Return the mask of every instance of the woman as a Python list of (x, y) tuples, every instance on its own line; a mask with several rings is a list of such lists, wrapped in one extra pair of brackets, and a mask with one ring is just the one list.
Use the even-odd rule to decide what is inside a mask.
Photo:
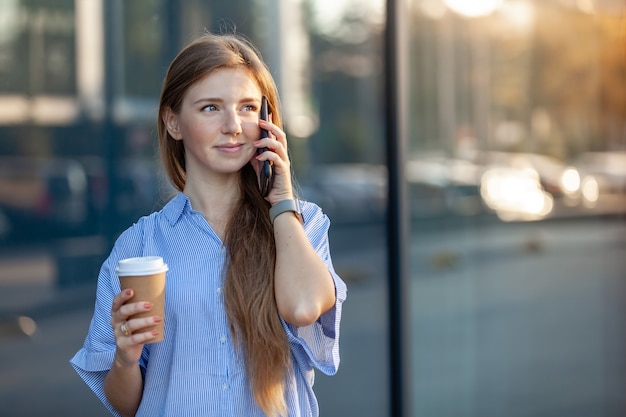
[[(170, 64), (162, 89), (158, 121), (160, 153), (168, 176), (179, 193), (160, 211), (142, 218), (119, 237), (99, 274), (95, 312), (83, 347), (70, 363), (113, 414), (124, 416), (318, 416), (317, 401), (312, 390), (315, 368), (328, 375), (336, 373), (339, 362), (338, 339), (342, 304), (346, 296), (346, 286), (333, 270), (328, 244), (329, 220), (315, 204), (302, 201), (300, 214), (294, 197), (286, 137), (282, 129), (277, 90), (269, 71), (252, 45), (236, 35), (205, 35), (186, 46)], [(134, 314), (151, 310), (147, 302), (124, 303), (132, 297), (132, 290), (122, 292), (114, 270), (121, 258), (160, 255), (168, 265), (165, 317), (128, 318)], [(273, 187), (265, 198), (259, 191), (258, 172), (263, 161), (272, 161), (274, 173)], [(159, 335), (146, 329), (165, 319), (165, 339), (159, 343), (150, 342)], [(270, 121), (259, 120), (262, 97), (267, 97)], [(260, 128), (269, 131), (269, 137), (261, 139)]]

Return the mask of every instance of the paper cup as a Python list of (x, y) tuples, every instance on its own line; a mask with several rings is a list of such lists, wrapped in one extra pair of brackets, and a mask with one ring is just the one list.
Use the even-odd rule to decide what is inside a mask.
[[(119, 261), (116, 271), (119, 278), (122, 290), (131, 289), (134, 291), (133, 297), (126, 303), (141, 302), (152, 302), (153, 308), (149, 311), (130, 316), (129, 319), (141, 317), (160, 316), (164, 319), (165, 309), (165, 279), (168, 266), (164, 263), (162, 258), (157, 256), (141, 257), (129, 258)], [(164, 334), (164, 320), (152, 326), (138, 330), (141, 332), (159, 330), (159, 335), (149, 343), (151, 343), (163, 340)]]

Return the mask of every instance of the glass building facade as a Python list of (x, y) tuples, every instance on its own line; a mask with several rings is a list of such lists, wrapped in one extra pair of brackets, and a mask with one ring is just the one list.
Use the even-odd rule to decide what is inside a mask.
[(10, 415), (106, 416), (106, 412), (67, 363), (82, 343), (93, 307), (95, 277), (115, 238), (141, 216), (159, 209), (174, 192), (162, 174), (156, 151), (156, 112), (162, 79), (170, 60), (184, 44), (203, 31), (242, 33), (259, 47), (277, 82), (281, 96), (292, 161), (301, 196), (319, 204), (331, 218), (330, 242), (335, 268), (349, 286), (341, 333), (341, 366), (336, 376), (315, 375), (321, 416), (622, 416), (626, 410), (626, 319), (626, 8), (622, 0), (271, 0), (191, 1), (159, 0), (0, 0), (0, 410)]

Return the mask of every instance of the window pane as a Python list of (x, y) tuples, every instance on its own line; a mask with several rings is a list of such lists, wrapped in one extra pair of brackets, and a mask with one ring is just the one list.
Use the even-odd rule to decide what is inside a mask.
[(73, 0), (58, 0), (53, 2), (28, 2), (37, 4), (26, 5), (18, 1), (5, 1), (0, 4), (0, 94), (20, 94), (26, 92), (30, 94), (66, 95), (75, 93), (75, 33)]
[[(623, 1), (572, 2), (552, 1), (463, 2), (413, 2), (410, 30), (410, 150), (406, 171), (412, 227), (410, 248), (412, 357), (412, 416), (452, 416), (623, 415), (626, 406), (622, 393), (625, 387), (624, 277), (626, 269), (623, 259), (626, 236), (626, 147), (623, 140), (626, 120), (626, 76), (623, 58)], [(492, 10), (478, 10), (486, 3), (500, 4)]]
[(321, 416), (357, 416), (378, 417), (388, 415), (388, 330), (386, 234), (386, 176), (384, 146), (382, 50), (384, 14), (384, 1), (359, 2), (355, 1), (326, 2), (308, 1), (310, 32), (306, 34), (310, 48), (310, 57), (302, 77), (309, 92), (302, 107), (313, 128), (309, 137), (300, 143), (292, 140), (302, 150), (298, 177), (304, 195), (322, 206), (332, 221), (330, 236), (335, 267), (348, 284), (348, 299), (344, 306), (341, 340), (341, 364), (338, 374), (330, 378), (317, 373), (315, 390), (319, 395)]
[[(333, 378), (317, 373), (315, 387), (322, 416), (385, 416), (388, 409), (386, 210), (386, 173), (384, 156), (382, 46), (385, 1), (344, 1), (330, 5), (315, 1), (199, 0), (96, 0), (90, 1), (2, 0), (0, 8), (0, 130), (0, 350), (9, 359), (6, 375), (16, 375), (0, 389), (0, 403), (9, 415), (80, 415), (101, 416), (110, 415), (71, 368), (67, 361), (82, 344), (93, 309), (96, 276), (116, 237), (140, 217), (159, 209), (173, 194), (160, 169), (156, 149), (156, 112), (162, 80), (169, 62), (184, 43), (204, 31), (241, 33), (257, 44), (279, 86), (293, 166), (302, 197), (318, 203), (331, 219), (330, 242), (335, 270), (348, 283), (349, 295), (343, 311), (340, 371)], [(60, 94), (64, 100), (50, 101)]]
[(118, 28), (123, 32), (123, 59), (125, 79), (123, 81), (125, 95), (154, 98), (160, 89), (164, 74), (164, 69), (160, 66), (164, 45), (163, 37), (168, 35), (161, 29), (167, 28), (168, 21), (165, 15), (163, 0), (141, 0), (130, 2), (123, 2), (123, 27)]

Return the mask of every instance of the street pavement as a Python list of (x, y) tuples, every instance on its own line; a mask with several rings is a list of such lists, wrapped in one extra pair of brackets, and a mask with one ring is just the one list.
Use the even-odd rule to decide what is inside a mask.
[[(608, 417), (625, 415), (626, 362), (623, 356), (626, 345), (625, 309), (626, 229), (623, 219), (515, 224), (493, 224), (486, 227), (442, 230), (436, 233), (415, 231), (411, 234), (409, 287), (410, 337), (411, 407), (413, 416), (540, 417), (577, 416)], [(104, 416), (109, 415), (68, 365), (68, 360), (81, 345), (89, 323), (94, 292), (92, 284), (60, 288), (55, 283), (55, 262), (44, 249), (30, 257), (0, 256), (0, 417), (67, 416)], [(322, 417), (348, 416), (379, 417), (389, 416), (388, 328), (385, 235), (382, 225), (344, 226), (330, 231), (336, 269), (347, 281), (349, 290), (342, 323), (341, 346), (342, 360), (339, 373), (331, 378), (317, 373), (315, 385)]]
[(416, 273), (410, 293), (412, 342), (413, 408), (415, 416), (549, 416), (625, 416), (626, 363), (624, 352), (626, 348), (626, 228), (622, 219), (588, 221), (543, 223), (486, 227), (472, 234), (439, 234), (414, 247), (411, 270)]

